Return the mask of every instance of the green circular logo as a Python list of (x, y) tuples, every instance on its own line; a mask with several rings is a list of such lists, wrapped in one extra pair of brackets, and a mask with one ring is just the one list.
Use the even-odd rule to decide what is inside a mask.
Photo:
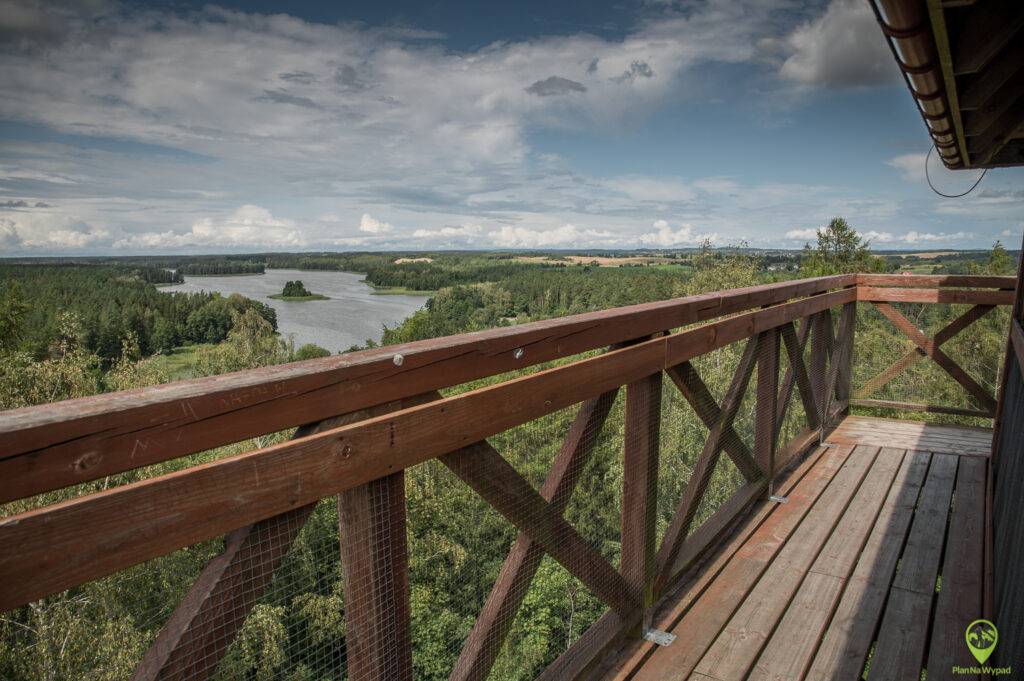
[(965, 638), (968, 648), (982, 666), (994, 651), (998, 638), (998, 632), (996, 627), (990, 620), (980, 619), (969, 624), (965, 632)]

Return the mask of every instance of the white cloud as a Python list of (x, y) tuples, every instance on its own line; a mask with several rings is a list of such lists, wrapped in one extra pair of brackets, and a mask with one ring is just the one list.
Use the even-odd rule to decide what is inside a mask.
[(790, 230), (785, 233), (785, 238), (793, 240), (809, 241), (816, 240), (818, 236), (818, 229), (814, 228), (808, 229), (796, 229)]
[(452, 226), (446, 226), (435, 229), (427, 229), (421, 228), (414, 231), (412, 236), (417, 239), (428, 239), (441, 238), (445, 239), (458, 238), (468, 238), (477, 236), (481, 234), (483, 229), (480, 225), (472, 225)]
[(768, 43), (767, 48), (782, 51), (785, 57), (779, 72), (781, 78), (809, 86), (842, 87), (871, 85), (897, 81), (898, 72), (875, 18), (867, 3), (862, 0), (832, 0), (823, 15), (799, 26), (779, 43)]
[(696, 233), (691, 224), (682, 224), (674, 231), (666, 220), (661, 219), (654, 222), (655, 231), (641, 234), (638, 239), (641, 244), (646, 245), (662, 247), (688, 246), (701, 244), (706, 240), (714, 243), (719, 239), (719, 235), (715, 233)]
[(975, 235), (969, 232), (960, 231), (953, 233), (937, 233), (910, 231), (903, 236), (902, 240), (908, 243), (935, 242), (945, 242), (960, 241), (973, 238)]
[(372, 234), (383, 234), (393, 231), (393, 226), (389, 223), (373, 218), (371, 215), (364, 213), (361, 218), (359, 228), (361, 232)]
[(610, 232), (590, 229), (579, 229), (571, 224), (564, 224), (559, 227), (534, 229), (520, 226), (505, 225), (487, 235), (490, 240), (497, 246), (503, 248), (523, 248), (527, 249), (572, 246), (594, 245), (599, 242), (614, 239), (614, 235)]
[(920, 154), (907, 154), (888, 159), (885, 163), (899, 171), (904, 180), (911, 182), (923, 182), (926, 180), (925, 171), (925, 166), (927, 154), (922, 153)]
[(881, 231), (869, 230), (861, 234), (862, 238), (873, 244), (889, 243), (897, 240), (897, 237), (891, 233), (886, 231)]
[(305, 238), (293, 220), (274, 217), (268, 209), (255, 205), (247, 204), (226, 215), (219, 217), (204, 217), (194, 222), (190, 231), (181, 233), (170, 230), (162, 232), (146, 232), (127, 235), (113, 242), (113, 248), (135, 250), (167, 248), (178, 248), (192, 246), (212, 246), (234, 248), (296, 248), (306, 245)]

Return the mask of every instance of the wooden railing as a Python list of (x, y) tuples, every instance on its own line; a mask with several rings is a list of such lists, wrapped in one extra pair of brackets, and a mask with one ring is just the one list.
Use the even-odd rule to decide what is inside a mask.
[[(7, 502), (141, 468), (241, 440), (302, 426), (285, 442), (0, 518), (0, 555), (0, 613), (204, 540), (226, 535), (225, 550), (211, 561), (164, 626), (135, 673), (135, 679), (208, 677), (214, 670), (319, 499), (338, 496), (349, 679), (411, 677), (404, 472), (413, 465), (437, 458), (520, 531), (450, 678), (485, 678), (544, 554), (551, 556), (608, 606), (607, 612), (543, 673), (542, 678), (572, 678), (591, 667), (616, 641), (643, 633), (645, 613), (751, 503), (769, 494), (776, 474), (812, 446), (851, 402), (851, 367), (858, 300), (877, 304), (918, 346), (901, 365), (929, 356), (973, 393), (971, 381), (938, 347), (993, 306), (1012, 304), (1014, 279), (1001, 277), (902, 277), (843, 275), (765, 285), (629, 307), (0, 413), (0, 502)], [(562, 517), (593, 444), (585, 434), (601, 428), (621, 387), (626, 386), (620, 561), (615, 567)], [(708, 429), (708, 436), (660, 546), (655, 528), (662, 375), (666, 374)], [(581, 405), (542, 487), (537, 491), (488, 443), (486, 438), (576, 404)], [(924, 337), (889, 306), (890, 302), (955, 303), (975, 306), (932, 340)], [(736, 342), (746, 344), (722, 403), (716, 403), (692, 360)], [(744, 484), (699, 527), (693, 527), (709, 479), (723, 451), (744, 477)], [(607, 351), (446, 397), (439, 390), (601, 348)], [(755, 429), (752, 448), (735, 432), (735, 419), (756, 369)], [(801, 402), (807, 426), (787, 443), (778, 441), (794, 394)], [(259, 544), (267, 536), (277, 537), (272, 551)]]

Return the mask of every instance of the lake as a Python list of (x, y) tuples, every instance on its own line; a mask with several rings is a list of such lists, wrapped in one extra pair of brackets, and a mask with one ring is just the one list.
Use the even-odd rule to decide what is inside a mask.
[[(279, 269), (269, 269), (262, 275), (230, 276), (186, 276), (184, 284), (164, 287), (163, 291), (176, 292), (210, 291), (228, 295), (236, 293), (272, 306), (277, 312), (278, 330), (284, 337), (293, 336), (296, 347), (312, 342), (333, 352), (362, 344), (368, 339), (381, 340), (384, 325), (392, 328), (424, 306), (428, 297), (411, 295), (377, 295), (363, 280), (364, 275), (346, 272), (308, 271)], [(281, 293), (286, 281), (300, 279), (309, 291), (329, 296), (330, 300), (297, 302), (269, 299), (270, 295)]]

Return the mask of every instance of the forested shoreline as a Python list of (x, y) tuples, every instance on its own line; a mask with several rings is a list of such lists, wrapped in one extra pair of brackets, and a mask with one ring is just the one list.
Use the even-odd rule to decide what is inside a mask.
[[(146, 264), (0, 265), (0, 406), (5, 408), (163, 382), (170, 378), (158, 365), (160, 352), (184, 342), (205, 344), (190, 375), (209, 375), (316, 356), (290, 347), (275, 335), (273, 309), (242, 297), (173, 293), (156, 289), (175, 262), (146, 260)], [(608, 267), (565, 263), (555, 254), (549, 262), (518, 262), (509, 254), (428, 254), (428, 261), (396, 263), (396, 254), (271, 255), (260, 261), (267, 267), (364, 271), (369, 283), (437, 291), (426, 306), (397, 327), (384, 329), (382, 344), (387, 345), (588, 311), (745, 286), (794, 277), (858, 271), (895, 271), (891, 259), (875, 256), (844, 222), (795, 258), (799, 272), (777, 265), (790, 261), (741, 251), (698, 250), (678, 262), (658, 266)], [(0, 616), (0, 677), (13, 680), (126, 679), (183, 592), (223, 542), (215, 539)], [(445, 680), (516, 536), (514, 528), (437, 461), (410, 468), (406, 477), (415, 678)], [(218, 670), (217, 679), (309, 681), (344, 678), (345, 622), (337, 543), (337, 514), (331, 499), (320, 504)], [(604, 612), (604, 605), (554, 561), (545, 557), (489, 678), (508, 681), (533, 678)], [(623, 403), (618, 397), (565, 516), (613, 565), (618, 559)], [(663, 532), (707, 433), (671, 384), (664, 388), (657, 522)], [(571, 407), (488, 440), (534, 486), (540, 487), (576, 411)], [(995, 364), (1005, 344), (1005, 314), (998, 310), (944, 347), (984, 382), (995, 382)], [(863, 373), (906, 349), (899, 336), (866, 306), (858, 307), (858, 357)], [(743, 347), (737, 343), (694, 361), (717, 400), (723, 395)], [(288, 431), (161, 464), (145, 471), (152, 476), (287, 439)], [(722, 457), (698, 520), (707, 516), (742, 483), (742, 476)], [(1016, 264), (999, 244), (983, 258), (969, 258), (964, 268), (971, 273), (1011, 274)], [(913, 323), (931, 334), (959, 313), (953, 306), (922, 306)], [(913, 385), (940, 400), (961, 397), (921, 364)], [(137, 478), (138, 472), (47, 495), (47, 503)], [(735, 426), (742, 434), (753, 432), (753, 405), (744, 403)], [(784, 434), (797, 429), (802, 412), (797, 403), (787, 417)], [(507, 375), (452, 388), (449, 395), (505, 379)], [(37, 498), (8, 505), (7, 514), (40, 503)], [(210, 258), (203, 267), (236, 262), (234, 257)]]

